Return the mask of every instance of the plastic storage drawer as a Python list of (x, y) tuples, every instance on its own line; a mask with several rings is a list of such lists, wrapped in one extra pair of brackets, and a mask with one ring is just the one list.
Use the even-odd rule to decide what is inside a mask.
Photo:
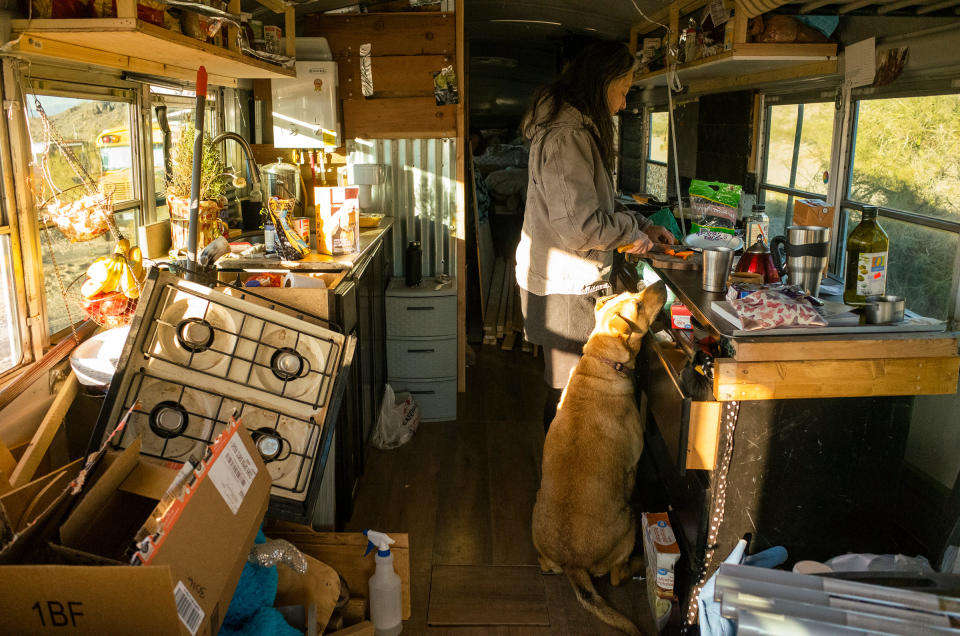
[(457, 383), (456, 378), (436, 380), (412, 380), (392, 377), (387, 380), (395, 392), (406, 391), (411, 393), (421, 412), (421, 420), (426, 421), (452, 421), (456, 419), (457, 413)]
[(416, 379), (421, 378), (443, 378), (456, 376), (457, 350), (456, 336), (447, 338), (391, 339), (387, 341), (387, 372), (389, 377)]

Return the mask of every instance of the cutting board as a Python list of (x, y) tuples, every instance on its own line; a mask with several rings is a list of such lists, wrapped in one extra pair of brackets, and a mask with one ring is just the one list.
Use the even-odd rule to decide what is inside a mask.
[(660, 268), (686, 270), (698, 270), (702, 269), (702, 254), (696, 251), (685, 260), (679, 257), (673, 256), (658, 252), (647, 253), (647, 257), (653, 266)]

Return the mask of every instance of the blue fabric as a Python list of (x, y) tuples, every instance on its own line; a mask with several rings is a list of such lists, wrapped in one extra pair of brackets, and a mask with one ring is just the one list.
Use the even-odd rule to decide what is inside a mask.
[[(714, 600), (717, 573), (715, 572), (704, 585), (699, 595), (698, 601), (699, 609), (699, 623), (701, 636), (734, 636), (736, 632), (736, 626), (732, 621), (721, 617), (721, 605)], [(743, 564), (771, 568), (776, 567), (787, 560), (787, 550), (781, 546), (775, 546), (751, 556), (744, 557), (747, 545), (746, 541), (741, 539), (723, 563)]]
[(829, 37), (837, 28), (839, 24), (839, 16), (819, 15), (799, 15), (793, 17), (799, 21), (821, 32), (824, 36)]
[[(288, 625), (280, 612), (273, 607), (278, 585), (278, 575), (277, 566), (265, 568), (248, 561), (245, 564), (239, 581), (219, 632), (220, 636), (256, 636), (260, 635), (281, 636), (302, 636), (302, 632)], [(253, 543), (260, 544), (267, 542), (261, 527)]]

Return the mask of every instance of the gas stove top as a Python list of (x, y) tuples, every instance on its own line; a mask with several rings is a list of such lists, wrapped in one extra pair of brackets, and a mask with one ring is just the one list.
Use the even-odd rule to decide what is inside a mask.
[(356, 340), (306, 320), (154, 270), (149, 278), (90, 445), (99, 445), (113, 430), (126, 410), (132, 409), (128, 427), (111, 442), (115, 447), (126, 447), (138, 437), (142, 439), (141, 453), (166, 461), (182, 462), (211, 442), (227, 426), (231, 415), (239, 418), (252, 435), (273, 479), (271, 510), (273, 515), (303, 521), (309, 518), (319, 491), (319, 485), (330, 446), (343, 381), (338, 382), (343, 366), (351, 360)]

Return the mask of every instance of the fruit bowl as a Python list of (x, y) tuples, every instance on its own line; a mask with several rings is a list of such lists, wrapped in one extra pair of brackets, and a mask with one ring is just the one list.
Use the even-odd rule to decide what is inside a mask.
[(137, 308), (138, 300), (130, 298), (121, 291), (101, 292), (89, 297), (80, 292), (87, 278), (85, 274), (72, 282), (68, 288), (67, 293), (82, 310), (86, 316), (105, 328), (115, 328), (129, 324)]

